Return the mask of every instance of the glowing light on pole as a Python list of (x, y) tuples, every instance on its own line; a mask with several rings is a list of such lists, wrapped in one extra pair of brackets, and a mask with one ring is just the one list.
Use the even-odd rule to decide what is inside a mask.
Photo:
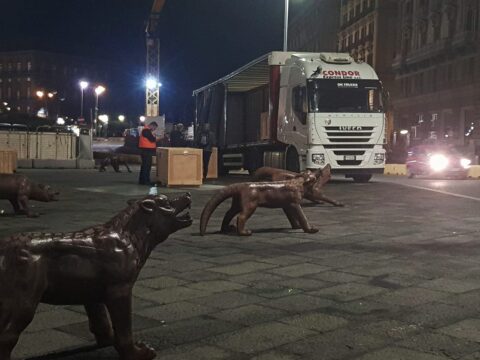
[(124, 115), (120, 115), (119, 114), (118, 119), (120, 122), (124, 122), (125, 120), (125, 116)]
[(79, 84), (81, 91), (81, 101), (80, 114), (80, 118), (84, 119), (83, 118), (84, 98), (84, 90), (88, 88), (89, 84), (87, 81), (80, 81)]
[(95, 117), (94, 115), (95, 131), (97, 126), (98, 120), (98, 108), (99, 96), (105, 92), (106, 90), (107, 89), (103, 86), (100, 85), (96, 87), (94, 91), (95, 91)]

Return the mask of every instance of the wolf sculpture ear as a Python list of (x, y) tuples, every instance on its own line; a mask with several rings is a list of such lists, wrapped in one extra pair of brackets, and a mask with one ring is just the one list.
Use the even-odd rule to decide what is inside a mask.
[(331, 174), (331, 168), (330, 164), (327, 164), (322, 170), (322, 176), (327, 176)]

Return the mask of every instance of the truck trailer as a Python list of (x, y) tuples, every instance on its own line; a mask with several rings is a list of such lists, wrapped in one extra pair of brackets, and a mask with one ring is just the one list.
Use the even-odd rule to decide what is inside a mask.
[(224, 174), (233, 169), (245, 169), (251, 172), (262, 166), (282, 168), (297, 172), (306, 169), (318, 169), (330, 164), (334, 173), (342, 173), (358, 182), (366, 182), (376, 173), (383, 173), (385, 161), (385, 111), (383, 106), (385, 94), (377, 75), (371, 66), (363, 62), (356, 62), (348, 53), (325, 53), (271, 52), (251, 62), (228, 75), (194, 91), (196, 127), (201, 127), (205, 123), (210, 123), (210, 130), (214, 132), (219, 153), (219, 172)]

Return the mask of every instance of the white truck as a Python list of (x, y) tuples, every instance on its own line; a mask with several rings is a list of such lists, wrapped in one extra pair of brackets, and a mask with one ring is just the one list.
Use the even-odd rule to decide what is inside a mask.
[(383, 173), (385, 162), (385, 113), (383, 105), (384, 92), (374, 69), (366, 63), (356, 61), (347, 53), (318, 53), (272, 52), (257, 59), (228, 75), (193, 92), (195, 102), (196, 126), (200, 127), (207, 122), (215, 134), (219, 153), (219, 173), (226, 173), (230, 170), (243, 168), (251, 172), (262, 166), (269, 166), (296, 171), (319, 168), (330, 164), (334, 173), (342, 173), (358, 182), (367, 182), (374, 173)]

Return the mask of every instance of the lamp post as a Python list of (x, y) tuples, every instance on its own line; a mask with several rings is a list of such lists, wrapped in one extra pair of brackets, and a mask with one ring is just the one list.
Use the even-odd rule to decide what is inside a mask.
[(94, 123), (94, 127), (95, 131), (97, 130), (98, 116), (98, 108), (99, 96), (103, 93), (105, 92), (106, 88), (103, 86), (100, 85), (95, 88), (95, 110)]
[(83, 115), (84, 99), (84, 92), (87, 87), (88, 89), (89, 83), (86, 81), (81, 81), (80, 80), (79, 85), (81, 89), (81, 99), (80, 114), (80, 118), (83, 119)]
[(284, 22), (284, 34), (283, 51), (285, 51), (286, 53), (288, 46), (288, 25), (289, 7), (289, 0), (285, 0)]

